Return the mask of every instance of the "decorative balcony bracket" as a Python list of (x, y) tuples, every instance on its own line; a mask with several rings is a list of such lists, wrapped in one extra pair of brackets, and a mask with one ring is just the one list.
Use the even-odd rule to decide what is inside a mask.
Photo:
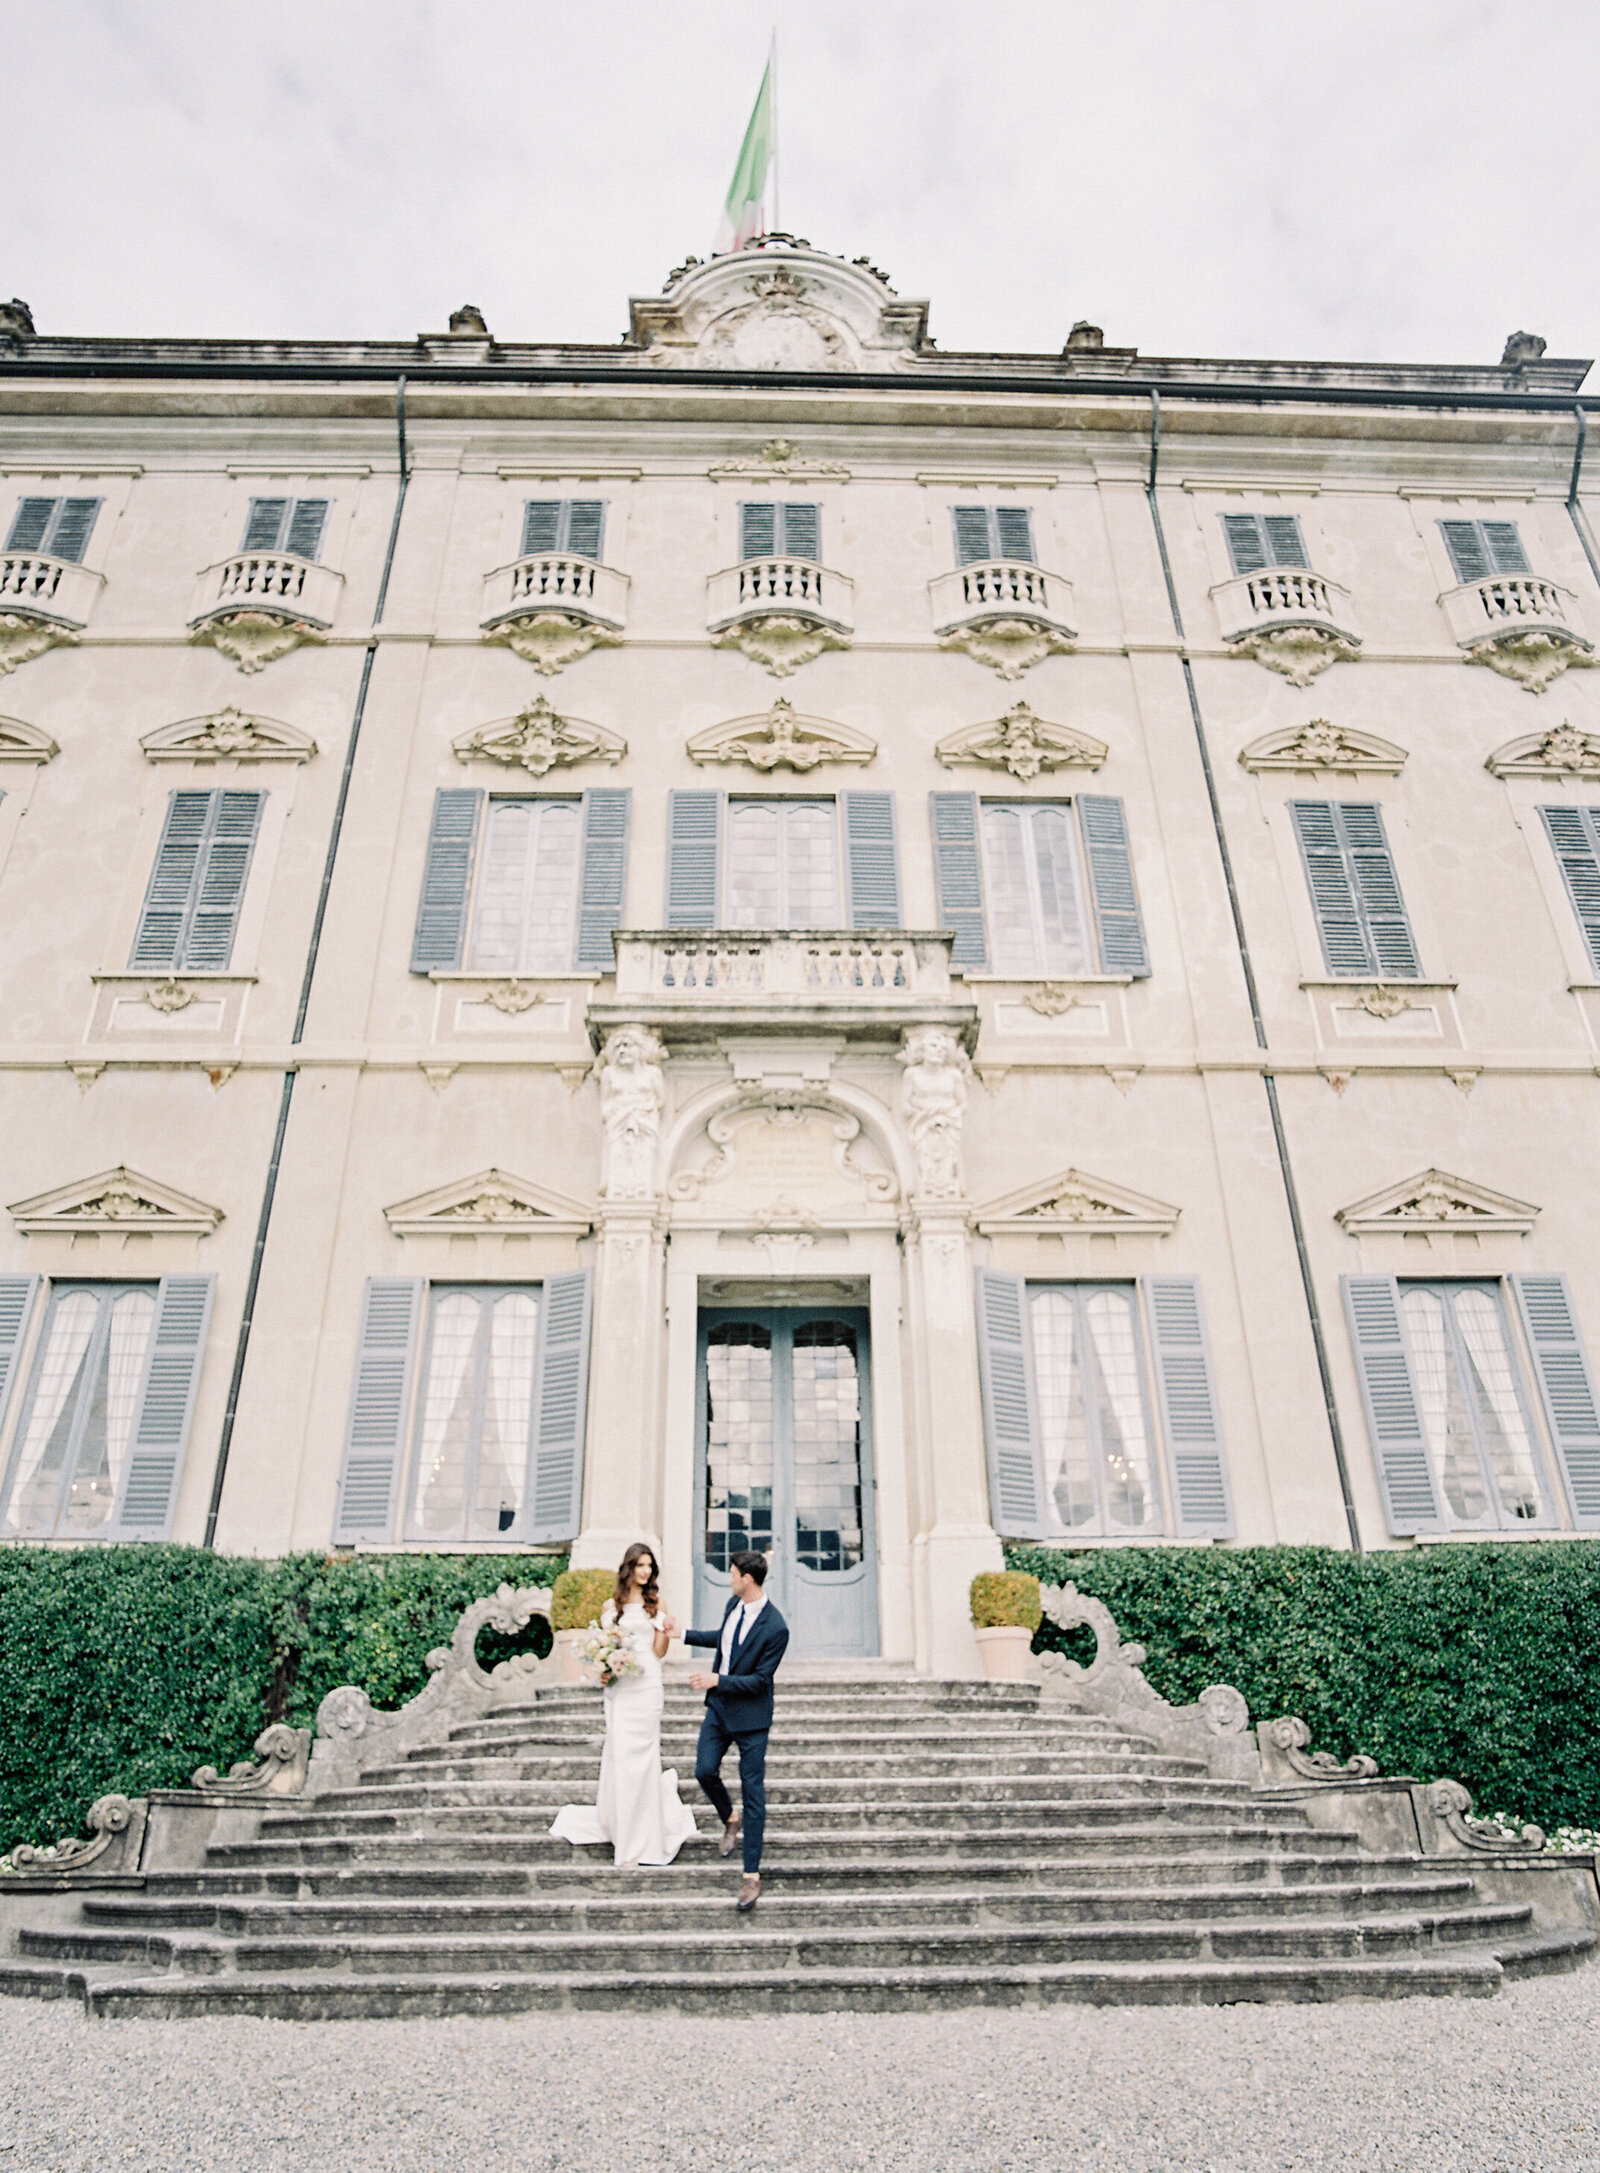
[(0, 612), (0, 675), (6, 674), (57, 645), (67, 645), (76, 640), (75, 634), (57, 623), (36, 619), (14, 612)]
[(320, 640), (334, 621), (344, 576), (319, 563), (280, 553), (246, 552), (207, 568), (198, 578), (189, 621), (193, 641), (214, 646), (245, 674), (253, 674), (306, 642)]
[(628, 578), (617, 570), (571, 553), (543, 553), (519, 559), (486, 575), (480, 616), (485, 640), (509, 647), (544, 676), (554, 675), (595, 648), (619, 644), (627, 615)]
[(571, 613), (544, 611), (502, 621), (485, 634), (486, 641), (507, 646), (545, 676), (553, 676), (597, 647), (619, 645), (621, 634)]
[(1543, 693), (1564, 670), (1594, 663), (1593, 644), (1584, 631), (1579, 597), (1558, 584), (1533, 574), (1493, 576), (1448, 590), (1439, 599), (1453, 635), (1467, 662), (1488, 666), (1535, 694)]
[(1297, 688), (1309, 687), (1317, 676), (1336, 662), (1359, 660), (1360, 650), (1358, 643), (1337, 632), (1311, 625), (1268, 627), (1245, 635), (1229, 645), (1235, 655), (1251, 657), (1270, 670), (1279, 673)]
[(1004, 680), (1014, 680), (1049, 655), (1071, 653), (1077, 636), (1070, 622), (1071, 586), (1064, 579), (1022, 562), (998, 561), (965, 565), (929, 583), (934, 625), (942, 647), (959, 651), (993, 670)]
[(87, 621), (105, 578), (75, 562), (28, 553), (0, 556), (0, 676), (56, 645), (70, 644)]
[(1464, 651), (1468, 663), (1486, 665), (1535, 695), (1543, 693), (1566, 669), (1592, 666), (1596, 661), (1590, 645), (1569, 634), (1558, 631), (1529, 630), (1495, 637), (1474, 643)]

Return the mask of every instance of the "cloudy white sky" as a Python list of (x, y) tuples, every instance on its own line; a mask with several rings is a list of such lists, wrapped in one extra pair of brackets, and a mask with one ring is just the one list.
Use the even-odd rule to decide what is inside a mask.
[(903, 293), (929, 295), (941, 346), (1054, 351), (1079, 316), (1149, 353), (1493, 361), (1514, 326), (1544, 333), (1555, 355), (1600, 352), (1600, 161), (1594, 125), (1600, 7), (1587, 0), (1009, 0), (275, 0), (265, 8), (231, 0), (12, 0), (4, 10), (0, 107), (8, 211), (0, 231), (0, 292), (29, 300), (41, 331), (86, 334), (410, 337), (470, 298), (503, 337), (612, 340), (624, 329), (628, 293), (653, 291), (685, 253), (707, 254), (774, 22), (779, 30), (783, 223), (825, 249), (872, 256)]

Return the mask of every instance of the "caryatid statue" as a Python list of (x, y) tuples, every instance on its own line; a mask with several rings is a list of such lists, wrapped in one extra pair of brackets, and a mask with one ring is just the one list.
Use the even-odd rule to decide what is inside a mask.
[(971, 1064), (957, 1036), (945, 1027), (929, 1026), (909, 1031), (897, 1060), (905, 1067), (901, 1092), (901, 1113), (915, 1153), (918, 1192), (925, 1198), (958, 1198), (962, 1195), (961, 1138)]
[(643, 1027), (625, 1026), (611, 1033), (604, 1047), (599, 1074), (605, 1153), (602, 1192), (607, 1200), (649, 1200), (655, 1196), (655, 1163), (665, 1094), (661, 1043)]

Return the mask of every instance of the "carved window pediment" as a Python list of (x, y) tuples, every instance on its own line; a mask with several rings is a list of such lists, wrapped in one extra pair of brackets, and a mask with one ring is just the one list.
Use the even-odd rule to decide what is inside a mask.
[(1046, 772), (1071, 767), (1098, 770), (1110, 753), (1106, 743), (1071, 727), (1054, 724), (1036, 716), (1025, 702), (1019, 702), (1001, 718), (960, 729), (937, 742), (934, 753), (946, 768), (966, 764), (1004, 770), (1024, 782)]
[(1264, 735), (1241, 749), (1238, 759), (1247, 771), (1334, 771), (1349, 774), (1399, 774), (1407, 759), (1407, 750), (1372, 733), (1336, 724), (1322, 717), (1298, 726)]
[(493, 1167), (385, 1208), (384, 1216), (392, 1232), (403, 1237), (470, 1234), (539, 1234), (571, 1236), (585, 1235), (593, 1228), (593, 1211), (581, 1203)]
[(700, 764), (742, 764), (765, 774), (784, 769), (803, 774), (823, 765), (866, 765), (877, 754), (877, 742), (856, 728), (796, 713), (789, 702), (781, 698), (764, 714), (740, 718), (702, 730), (686, 741), (689, 757)]
[(23, 1235), (162, 1232), (175, 1235), (208, 1235), (223, 1221), (223, 1211), (123, 1166), (118, 1167), (12, 1204), (9, 1211)]
[(1474, 1233), (1526, 1235), (1532, 1230), (1540, 1209), (1477, 1183), (1431, 1168), (1336, 1212), (1336, 1219), (1350, 1235)]
[(1174, 1230), (1181, 1211), (1175, 1206), (1071, 1167), (1042, 1182), (1023, 1187), (980, 1207), (974, 1220), (982, 1234), (1064, 1234), (1167, 1236)]
[(58, 744), (41, 729), (16, 718), (0, 717), (0, 763), (45, 764), (59, 752)]
[(301, 762), (311, 759), (318, 751), (316, 742), (298, 727), (273, 719), (247, 714), (230, 705), (215, 714), (187, 719), (158, 729), (143, 736), (139, 744), (150, 761), (258, 761)]
[(1600, 779), (1600, 738), (1565, 721), (1546, 732), (1521, 736), (1505, 744), (1488, 757), (1485, 767), (1498, 778), (1522, 776), (1544, 778), (1567, 776), (1591, 780)]
[(594, 762), (616, 764), (627, 753), (627, 742), (609, 729), (561, 714), (541, 695), (515, 717), (484, 725), (454, 738), (453, 745), (457, 759), (466, 764), (478, 759), (523, 771), (540, 778), (553, 769)]

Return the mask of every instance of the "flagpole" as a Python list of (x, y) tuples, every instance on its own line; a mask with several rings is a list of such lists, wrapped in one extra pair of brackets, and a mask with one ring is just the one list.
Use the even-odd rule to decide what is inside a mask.
[(779, 169), (778, 80), (776, 27), (774, 23), (769, 52), (769, 67), (771, 79), (773, 230), (782, 232), (779, 206)]

